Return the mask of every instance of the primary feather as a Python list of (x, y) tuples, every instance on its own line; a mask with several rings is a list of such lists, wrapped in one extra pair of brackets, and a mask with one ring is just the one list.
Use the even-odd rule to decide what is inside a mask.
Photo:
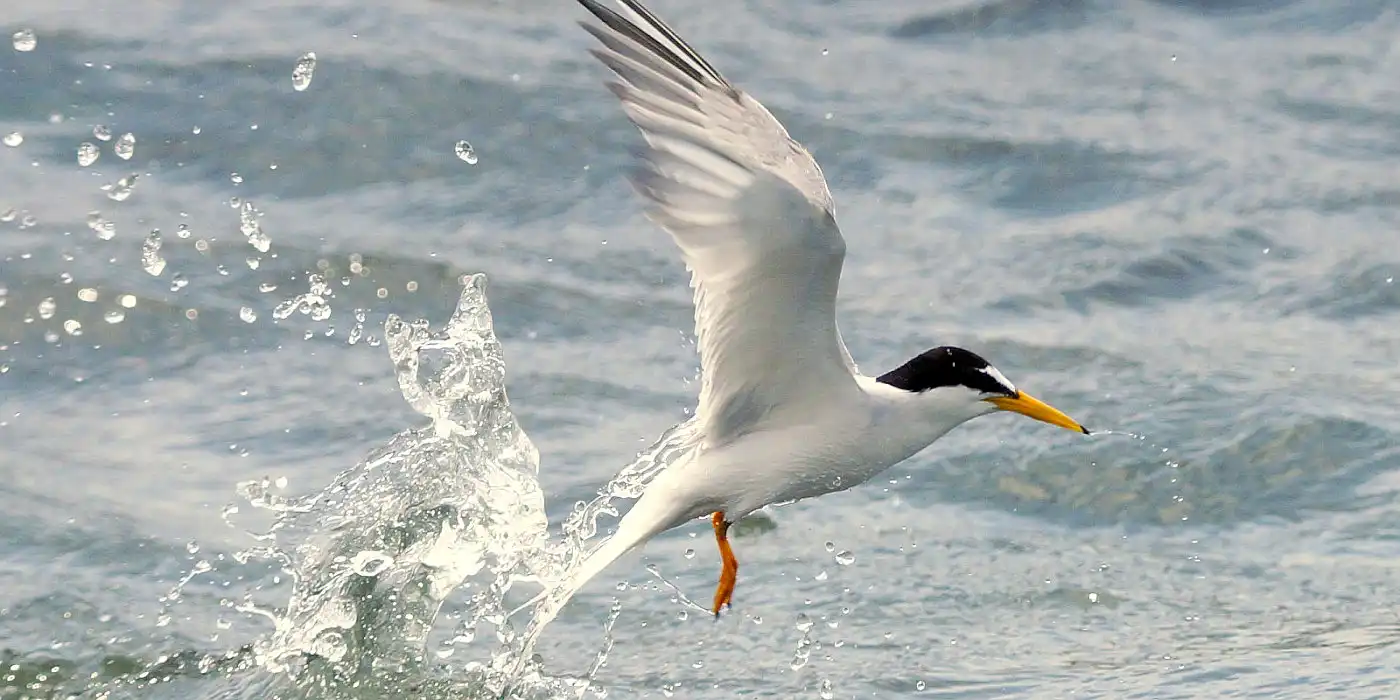
[[(582, 24), (603, 46), (593, 52), (619, 79), (609, 84), (629, 119), (641, 130), (646, 146), (631, 180), (645, 201), (648, 216), (672, 235), (692, 276), (697, 340), (701, 363), (701, 387), (696, 415), (706, 448), (723, 446), (751, 431), (792, 423), (791, 410), (855, 394), (854, 366), (836, 327), (835, 302), (846, 245), (834, 218), (831, 196), (816, 161), (759, 102), (732, 85), (648, 9), (631, 0), (619, 0), (620, 13), (591, 0), (579, 0), (602, 24)], [(844, 382), (812, 381), (816, 377), (846, 377)]]

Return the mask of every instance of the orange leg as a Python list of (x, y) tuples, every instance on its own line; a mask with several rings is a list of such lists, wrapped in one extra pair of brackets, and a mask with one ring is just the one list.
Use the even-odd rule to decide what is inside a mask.
[(723, 512), (715, 512), (712, 517), (712, 522), (722, 560), (723, 566), (714, 600), (713, 610), (715, 617), (719, 617), (721, 608), (731, 606), (733, 594), (737, 579), (738, 563), (727, 540), (727, 534), (730, 524), (725, 521)]

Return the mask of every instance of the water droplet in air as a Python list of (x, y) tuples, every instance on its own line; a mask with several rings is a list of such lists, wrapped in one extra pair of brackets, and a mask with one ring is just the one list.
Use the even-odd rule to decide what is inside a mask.
[(18, 147), (23, 143), (24, 137), (20, 132), (14, 131), (5, 135), (2, 140), (5, 146), (12, 147)]
[(459, 140), (455, 146), (455, 152), (458, 158), (472, 166), (478, 162), (478, 157), (470, 143), (465, 140)]
[(104, 320), (110, 324), (117, 324), (123, 321), (125, 314), (119, 310), (112, 310), (104, 313)]
[(831, 681), (827, 679), (822, 679), (819, 684), (818, 693), (819, 697), (823, 700), (832, 700), (834, 697)]
[(824, 546), (827, 552), (834, 552), (835, 546), (833, 542), (827, 541)]
[(189, 282), (181, 273), (173, 273), (172, 280), (170, 286), (170, 291), (177, 292), (188, 286)]
[(254, 256), (250, 256), (246, 258), (245, 262), (248, 268), (252, 270), (258, 269), (260, 265), (260, 258)]
[(74, 336), (78, 336), (82, 334), (81, 325), (79, 321), (72, 319), (64, 320), (63, 326), (64, 330), (70, 335)]
[(916, 690), (923, 691), (927, 686), (926, 682), (922, 680), (918, 680), (915, 685)]
[(188, 239), (192, 234), (192, 233), (187, 224), (182, 223), (177, 226), (177, 237), (181, 239)]
[(844, 566), (849, 565), (855, 561), (855, 555), (848, 550), (843, 550), (835, 554), (834, 559), (837, 564)]
[(141, 257), (141, 263), (144, 270), (152, 276), (159, 276), (164, 270), (166, 263), (160, 253), (162, 242), (159, 230), (152, 230), (143, 243)]
[(307, 89), (312, 81), (316, 64), (316, 54), (313, 52), (307, 52), (298, 59), (294, 68), (292, 79), (294, 90), (299, 92)]
[(21, 52), (29, 52), (34, 50), (37, 45), (37, 38), (33, 30), (28, 28), (24, 28), (14, 33), (12, 37), (14, 49)]
[(692, 559), (695, 555), (695, 550), (692, 548), (687, 548), (684, 553), (684, 557), (687, 559)]
[(87, 221), (89, 228), (94, 231), (100, 240), (110, 240), (115, 237), (115, 226), (114, 222), (107, 220), (101, 216), (99, 212), (94, 211), (89, 213)]
[(351, 562), (352, 570), (357, 574), (363, 576), (375, 576), (392, 566), (393, 560), (388, 554), (378, 551), (362, 551), (353, 558)]
[(100, 188), (106, 193), (108, 198), (114, 201), (123, 201), (130, 197), (138, 176), (134, 173), (125, 177), (119, 179), (117, 182), (104, 185)]
[(239, 315), (240, 319), (246, 323), (253, 323), (257, 318), (256, 312), (250, 307), (245, 306), (240, 309)]
[(805, 633), (813, 628), (813, 623), (810, 617), (805, 613), (799, 613), (795, 626), (797, 630)]
[(271, 240), (262, 230), (258, 218), (259, 213), (251, 202), (244, 202), (240, 207), (240, 229), (250, 245), (260, 252), (265, 253), (270, 249)]
[(126, 294), (119, 297), (119, 302), (122, 307), (130, 309), (136, 307), (137, 303), (137, 299), (134, 295)]
[(109, 141), (112, 137), (112, 133), (110, 127), (100, 124), (94, 126), (92, 132), (94, 137), (101, 141)]
[(129, 132), (123, 134), (115, 143), (113, 148), (115, 155), (124, 160), (130, 159), (133, 155), (136, 142), (135, 135)]
[(96, 301), (99, 295), (96, 289), (90, 288), (82, 288), (77, 294), (78, 298), (82, 301), (90, 303)]
[(186, 549), (188, 553), (193, 554), (197, 553), (200, 549), (199, 544), (195, 541), (191, 541), (186, 544)]
[(90, 166), (98, 160), (100, 155), (100, 150), (98, 146), (91, 142), (84, 142), (77, 148), (77, 162), (82, 167), (86, 167)]
[(38, 312), (41, 319), (46, 320), (51, 319), (55, 313), (56, 309), (56, 301), (51, 297), (47, 297), (39, 302), (38, 307)]

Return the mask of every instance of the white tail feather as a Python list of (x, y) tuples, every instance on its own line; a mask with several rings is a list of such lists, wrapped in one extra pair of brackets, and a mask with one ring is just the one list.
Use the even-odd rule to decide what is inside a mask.
[(622, 519), (616, 532), (588, 554), (581, 564), (554, 588), (541, 593), (530, 604), (543, 599), (543, 604), (536, 612), (526, 632), (520, 658), (524, 660), (530, 658), (535, 643), (546, 626), (555, 619), (561, 610), (578, 591), (615, 561), (657, 534), (685, 522), (689, 517), (687, 513), (678, 513), (674, 506), (676, 501), (659, 496), (656, 490), (649, 490)]

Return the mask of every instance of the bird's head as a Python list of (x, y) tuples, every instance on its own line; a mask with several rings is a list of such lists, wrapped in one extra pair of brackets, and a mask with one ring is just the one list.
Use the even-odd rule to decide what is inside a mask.
[(958, 347), (945, 346), (931, 349), (915, 357), (899, 367), (877, 378), (878, 382), (922, 396), (932, 410), (942, 415), (965, 420), (997, 411), (1012, 411), (1040, 421), (1085, 434), (1090, 432), (1061, 411), (1019, 390), (996, 368), (975, 353)]

